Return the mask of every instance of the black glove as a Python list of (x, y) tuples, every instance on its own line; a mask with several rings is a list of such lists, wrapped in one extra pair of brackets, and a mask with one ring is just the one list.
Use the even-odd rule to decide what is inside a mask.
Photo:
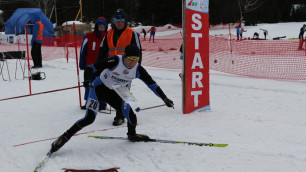
[(89, 81), (91, 76), (93, 72), (93, 69), (91, 67), (87, 66), (85, 67), (84, 76), (84, 82)]
[(84, 87), (91, 87), (92, 85), (90, 81), (88, 80), (87, 80), (83, 82)]
[(174, 105), (173, 101), (167, 98), (166, 98), (163, 100), (165, 104), (169, 107), (173, 107), (174, 109)]

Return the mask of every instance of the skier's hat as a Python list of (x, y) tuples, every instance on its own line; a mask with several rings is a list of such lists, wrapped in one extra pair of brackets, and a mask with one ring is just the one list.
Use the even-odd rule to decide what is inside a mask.
[(126, 45), (125, 52), (125, 56), (123, 57), (134, 56), (140, 57), (140, 50), (136, 44), (131, 44), (127, 46)]

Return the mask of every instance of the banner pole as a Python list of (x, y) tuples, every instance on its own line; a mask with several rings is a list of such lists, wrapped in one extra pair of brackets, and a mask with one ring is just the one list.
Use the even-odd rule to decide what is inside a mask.
[(25, 25), (25, 29), (26, 39), (27, 55), (28, 69), (28, 73), (29, 77), (28, 75), (29, 83), (29, 94), (31, 95), (32, 94), (31, 87), (31, 73), (30, 66), (29, 55), (29, 51), (28, 38), (27, 25)]

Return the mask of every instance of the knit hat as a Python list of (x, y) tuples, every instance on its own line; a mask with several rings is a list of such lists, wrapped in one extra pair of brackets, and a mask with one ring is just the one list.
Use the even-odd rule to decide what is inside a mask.
[(129, 20), (128, 16), (125, 11), (126, 10), (120, 9), (116, 10), (116, 11), (113, 16), (112, 19), (111, 25), (112, 29), (116, 30), (115, 24), (113, 24), (117, 21), (125, 21), (125, 25), (123, 31), (127, 26), (127, 24)]
[(103, 26), (101, 27), (106, 27), (106, 25), (102, 23), (98, 23), (98, 27)]
[(101, 26), (107, 27), (106, 28), (106, 32), (108, 28), (108, 24), (107, 21), (104, 17), (100, 17), (96, 20), (95, 25), (95, 29), (93, 30), (98, 31), (98, 27)]
[(136, 44), (131, 44), (127, 46), (126, 45), (125, 52), (125, 57), (131, 56), (135, 56), (140, 57), (140, 50)]

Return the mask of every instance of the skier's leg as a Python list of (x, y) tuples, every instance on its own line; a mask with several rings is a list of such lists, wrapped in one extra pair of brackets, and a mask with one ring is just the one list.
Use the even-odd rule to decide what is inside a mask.
[(98, 86), (101, 91), (97, 92), (97, 96), (99, 99), (104, 101), (114, 108), (117, 112), (122, 114), (122, 117), (125, 117), (128, 121), (128, 132), (135, 133), (137, 132), (135, 130), (137, 122), (137, 117), (130, 107), (130, 105), (124, 102), (120, 96), (113, 90), (111, 90), (104, 85), (100, 85)]
[(95, 91), (95, 87), (90, 88), (90, 92), (87, 103), (88, 105), (87, 104), (88, 109), (87, 109), (84, 117), (75, 123), (65, 132), (52, 143), (51, 147), (51, 151), (54, 152), (58, 151), (65, 143), (69, 141), (71, 137), (83, 128), (93, 123), (96, 117), (97, 112), (99, 107), (99, 102), (96, 95)]

